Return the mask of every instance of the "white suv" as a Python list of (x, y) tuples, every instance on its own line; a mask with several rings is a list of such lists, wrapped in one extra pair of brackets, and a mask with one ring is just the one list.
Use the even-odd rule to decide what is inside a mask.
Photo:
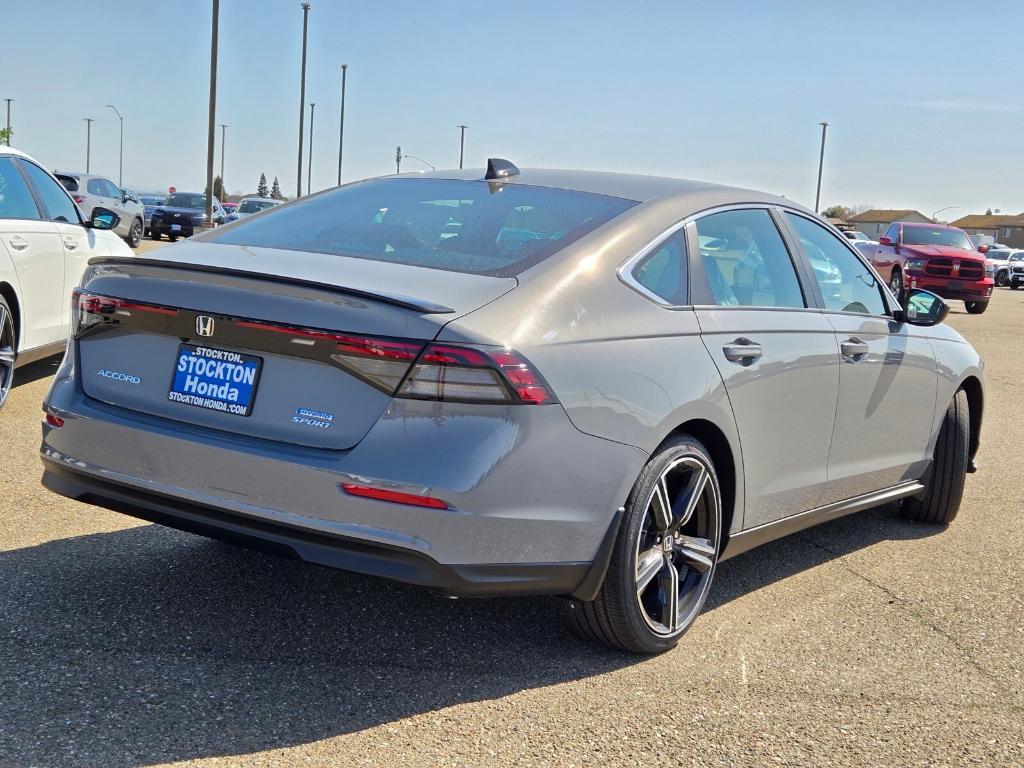
[(62, 185), (39, 164), (18, 150), (0, 146), (0, 408), (9, 394), (15, 367), (63, 351), (69, 334), (72, 290), (78, 286), (89, 259), (95, 256), (133, 256), (131, 249), (109, 230), (119, 223), (118, 214), (101, 207), (86, 218)]
[(145, 228), (145, 209), (138, 196), (132, 192), (120, 189), (110, 180), (103, 176), (74, 172), (56, 171), (55, 176), (65, 187), (89, 219), (93, 209), (97, 207), (105, 208), (116, 213), (121, 219), (116, 231), (134, 249), (142, 240)]

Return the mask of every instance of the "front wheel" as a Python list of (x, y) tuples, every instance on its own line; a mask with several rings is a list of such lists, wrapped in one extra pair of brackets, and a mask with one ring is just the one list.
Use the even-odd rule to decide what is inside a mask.
[(1020, 284), (1018, 280), (1014, 279), (1010, 286), (1012, 290), (1016, 290), (1018, 289)]
[(178, 235), (170, 234), (169, 237), (170, 242), (174, 243), (178, 239)]
[(893, 294), (896, 298), (898, 302), (902, 305), (904, 300), (903, 291), (903, 282), (902, 275), (899, 269), (895, 269), (892, 274), (890, 281), (890, 287)]
[(1008, 284), (1008, 276), (1005, 271), (1001, 271), (996, 274), (995, 282), (996, 286), (1001, 287), (1006, 287)]
[(143, 236), (143, 222), (137, 218), (133, 223), (128, 236), (127, 242), (132, 249), (137, 248), (141, 243)]
[(722, 522), (721, 496), (715, 468), (705, 447), (691, 436), (681, 436), (667, 441), (646, 465), (629, 495), (606, 578), (597, 597), (592, 602), (570, 601), (568, 608), (569, 623), (580, 635), (607, 645), (639, 653), (658, 653), (671, 649), (695, 620), (707, 598), (718, 561)]
[(161, 235), (159, 231), (155, 229), (151, 228), (150, 231), (150, 236), (151, 240), (157, 241), (161, 241)]
[(987, 301), (965, 301), (965, 307), (967, 312), (971, 314), (982, 314), (987, 310), (989, 302)]
[(909, 518), (921, 522), (946, 525), (955, 519), (961, 502), (968, 464), (970, 430), (969, 421), (969, 404), (964, 390), (958, 390), (949, 405), (941, 426), (934, 451), (932, 467), (927, 489), (922, 497), (904, 499), (903, 511)]

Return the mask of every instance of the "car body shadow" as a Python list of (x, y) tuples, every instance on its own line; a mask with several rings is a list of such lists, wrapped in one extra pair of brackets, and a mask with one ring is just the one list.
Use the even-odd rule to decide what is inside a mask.
[(12, 387), (17, 388), (54, 375), (57, 371), (63, 359), (63, 351), (61, 353), (32, 362), (16, 369)]
[[(144, 765), (205, 757), (238, 755), (312, 742), (463, 703), (499, 698), (522, 690), (587, 678), (645, 661), (640, 657), (597, 647), (573, 637), (561, 626), (561, 600), (550, 598), (450, 601), (416, 588), (325, 569), (149, 525), (64, 539), (0, 554), (0, 654), (0, 764), (83, 766)], [(709, 610), (793, 574), (884, 539), (924, 535), (933, 530), (896, 521), (886, 512), (871, 512), (799, 534), (722, 564)]]

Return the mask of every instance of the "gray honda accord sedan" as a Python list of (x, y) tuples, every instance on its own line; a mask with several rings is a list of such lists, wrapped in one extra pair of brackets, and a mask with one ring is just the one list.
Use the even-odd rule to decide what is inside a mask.
[(297, 200), (140, 258), (93, 259), (73, 300), (74, 334), (44, 405), (43, 485), (62, 495), (184, 530), (258, 546), (314, 563), (418, 584), (451, 595), (563, 594), (571, 626), (587, 637), (638, 653), (672, 648), (700, 612), (721, 561), (772, 539), (848, 513), (895, 501), (915, 520), (944, 525), (955, 517), (979, 441), (983, 401), (983, 366), (974, 349), (942, 321), (949, 309), (932, 293), (909, 290), (902, 307), (845, 238), (816, 215), (780, 197), (705, 183), (606, 173), (523, 170), (496, 158), (485, 170), (405, 175), (358, 182)]

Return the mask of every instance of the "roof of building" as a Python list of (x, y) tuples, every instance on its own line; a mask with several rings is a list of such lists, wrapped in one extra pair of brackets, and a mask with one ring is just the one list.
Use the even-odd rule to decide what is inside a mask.
[(952, 222), (951, 225), (961, 228), (983, 228), (987, 229), (1001, 227), (1024, 227), (1024, 214), (1015, 215), (999, 214), (970, 214), (962, 217)]
[(852, 216), (848, 219), (849, 223), (869, 222), (873, 223), (878, 222), (890, 223), (898, 221), (914, 214), (927, 219), (925, 215), (914, 209), (871, 209)]

